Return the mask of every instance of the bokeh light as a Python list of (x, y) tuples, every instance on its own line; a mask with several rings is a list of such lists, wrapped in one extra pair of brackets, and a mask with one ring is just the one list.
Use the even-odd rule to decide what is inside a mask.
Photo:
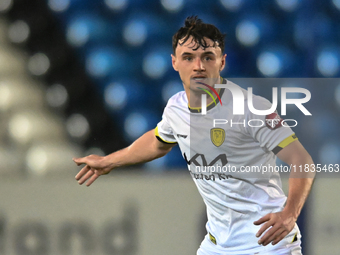
[(338, 9), (340, 10), (340, 0), (332, 0), (333, 5)]
[[(6, 112), (10, 112), (14, 110), (17, 111), (20, 109), (32, 108), (36, 108), (41, 107), (44, 103), (44, 99), (41, 91), (37, 87), (33, 85), (31, 80), (26, 78), (17, 78), (11, 77), (13, 78), (3, 79), (0, 82), (0, 111)], [(30, 95), (29, 97), (26, 95)]]
[(70, 0), (48, 0), (48, 2), (47, 2), (50, 9), (55, 12), (63, 12), (67, 10), (69, 8), (70, 4)]
[(104, 20), (97, 16), (86, 14), (72, 16), (72, 18), (68, 24), (66, 30), (66, 38), (70, 45), (76, 47), (80, 47), (91, 41), (95, 41), (100, 42), (106, 39), (109, 35), (114, 34), (115, 29), (114, 25), (110, 26), (110, 30), (108, 32), (108, 27)]
[(73, 114), (67, 119), (66, 123), (66, 127), (69, 135), (74, 138), (77, 139), (82, 140), (86, 139), (90, 132), (90, 126), (88, 121), (84, 115), (80, 114)]
[(68, 93), (66, 89), (63, 85), (59, 84), (53, 84), (53, 85), (49, 87), (46, 91), (46, 100), (48, 104), (52, 107), (59, 108), (65, 106), (68, 100)]
[(148, 121), (146, 117), (142, 114), (137, 112), (133, 112), (128, 115), (124, 123), (124, 128), (128, 138), (130, 139), (128, 140), (135, 140), (147, 131), (148, 123)]
[(111, 83), (105, 88), (104, 95), (105, 102), (111, 109), (115, 110), (119, 110), (121, 109), (127, 104), (128, 94), (127, 88), (122, 84), (120, 83)]
[(256, 24), (250, 21), (244, 20), (243, 19), (236, 27), (236, 37), (239, 42), (245, 46), (252, 46), (258, 43), (260, 38), (260, 31), (258, 26), (256, 26)]
[(282, 63), (280, 58), (279, 57), (279, 56), (272, 52), (264, 52), (260, 54), (257, 60), (257, 67), (259, 70), (264, 76), (273, 77), (279, 74), (282, 68)]
[(139, 46), (143, 44), (146, 41), (147, 37), (147, 29), (146, 25), (143, 21), (137, 20), (132, 20), (126, 24), (123, 30), (123, 37), (126, 43), (127, 43), (132, 46)]
[(76, 165), (69, 159), (78, 155), (79, 155), (79, 148), (71, 144), (64, 142), (60, 141), (52, 143), (42, 141), (37, 143), (32, 144), (27, 151), (25, 159), (25, 163), (26, 171), (33, 177), (41, 177), (49, 175), (69, 175), (67, 174), (73, 175), (72, 170), (77, 169)]
[(318, 54), (317, 59), (317, 68), (318, 70), (323, 76), (328, 77), (332, 77), (336, 75), (339, 71), (339, 66), (340, 64), (338, 54), (334, 51), (336, 50), (323, 50)]
[(299, 4), (299, 0), (276, 0), (277, 5), (283, 10), (288, 12), (292, 12), (296, 10), (298, 8)]
[(166, 83), (165, 84), (162, 89), (162, 98), (165, 103), (170, 99), (170, 97), (179, 92), (184, 90), (183, 85), (181, 82), (177, 81), (173, 80), (175, 81), (170, 81)]
[(84, 152), (85, 155), (89, 155), (93, 154), (95, 155), (104, 156), (106, 155), (104, 151), (100, 148), (96, 147), (92, 147), (88, 149)]
[(144, 58), (143, 65), (143, 70), (145, 74), (149, 77), (153, 79), (157, 79), (162, 78), (165, 74), (169, 67), (170, 59), (169, 54), (167, 57), (164, 53), (158, 52), (151, 52)]
[(31, 123), (28, 117), (24, 115), (20, 114), (16, 115), (10, 120), (9, 125), (9, 132), (10, 134), (13, 138), (21, 143), (25, 143), (29, 140), (30, 134), (33, 128)]
[(102, 78), (106, 77), (115, 73), (121, 73), (126, 69), (125, 66), (126, 57), (120, 53), (117, 49), (106, 47), (97, 48), (90, 51), (86, 58), (86, 69), (88, 73), (92, 76), (96, 78)]
[(49, 70), (50, 66), (50, 61), (46, 54), (42, 53), (37, 53), (35, 54), (29, 58), (28, 65), (28, 70), (34, 75), (39, 76), (43, 75)]
[(76, 20), (71, 23), (70, 24), (67, 30), (66, 35), (68, 41), (71, 45), (76, 46), (81, 46), (85, 44), (88, 41), (89, 37), (89, 29), (86, 23), (81, 21)]
[(244, 2), (244, 0), (220, 0), (221, 4), (229, 11), (231, 11), (235, 12), (240, 10)]
[(161, 3), (162, 5), (167, 11), (172, 12), (177, 12), (181, 11), (184, 5), (184, 0), (161, 0)]
[(13, 4), (13, 0), (1, 0), (0, 3), (0, 12), (7, 12), (11, 8)]
[(9, 136), (15, 143), (23, 145), (29, 144), (30, 142), (34, 141), (45, 140), (43, 141), (52, 140), (58, 141), (63, 135), (63, 128), (57, 120), (51, 116), (42, 111), (38, 111), (33, 109), (25, 110), (20, 111), (15, 114), (9, 119), (8, 126)]
[(45, 174), (48, 169), (49, 164), (47, 156), (47, 153), (45, 149), (40, 147), (33, 147), (28, 150), (26, 158), (26, 163), (30, 173), (31, 173), (35, 175), (41, 175)]
[(26, 41), (29, 37), (30, 33), (30, 29), (28, 25), (25, 21), (19, 20), (17, 20), (10, 25), (8, 29), (8, 36), (11, 42), (16, 43), (22, 43)]
[(120, 11), (126, 9), (128, 5), (128, 0), (104, 0), (105, 3), (107, 7), (115, 11)]

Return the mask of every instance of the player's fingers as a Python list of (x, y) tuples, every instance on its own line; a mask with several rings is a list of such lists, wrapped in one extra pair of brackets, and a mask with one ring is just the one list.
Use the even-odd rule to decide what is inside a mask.
[(278, 236), (285, 230), (279, 227), (275, 227), (275, 226), (265, 233), (265, 235), (259, 240), (259, 244), (261, 244), (265, 246), (272, 242)]
[(86, 166), (81, 169), (75, 177), (76, 180), (78, 180), (91, 169), (87, 164)]
[(83, 158), (74, 158), (72, 159), (78, 166), (85, 163), (86, 165), (86, 161), (85, 157)]
[(259, 225), (269, 220), (270, 220), (270, 214), (268, 214), (264, 216), (258, 220), (253, 222), (254, 225)]
[(276, 245), (278, 243), (288, 234), (287, 231), (283, 231), (281, 234), (276, 237), (272, 243), (272, 245)]
[(80, 184), (82, 184), (92, 176), (93, 176), (94, 172), (93, 170), (89, 170), (86, 174), (82, 176), (82, 178), (77, 182)]
[(94, 174), (89, 180), (86, 184), (86, 186), (90, 186), (99, 176), (98, 174)]
[(256, 237), (260, 237), (268, 228), (272, 226), (273, 223), (271, 221), (267, 221), (265, 224), (264, 223), (258, 232), (257, 231)]
[(269, 243), (271, 242), (269, 241), (272, 241), (274, 236), (276, 236), (276, 232), (278, 229), (278, 227), (276, 226), (272, 226), (260, 239), (258, 242), (260, 244), (265, 245)]

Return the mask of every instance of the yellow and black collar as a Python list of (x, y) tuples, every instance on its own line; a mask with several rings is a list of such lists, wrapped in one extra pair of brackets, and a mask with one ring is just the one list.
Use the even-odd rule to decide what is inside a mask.
[[(201, 107), (190, 107), (188, 104), (188, 108), (191, 113), (201, 113), (202, 109)], [(218, 104), (214, 104), (214, 102), (211, 102), (211, 103), (207, 105), (207, 111), (215, 107)], [(220, 89), (219, 89), (218, 93), (220, 97), (221, 99), (222, 97), (222, 96), (225, 90), (226, 89), (222, 88)], [(222, 84), (227, 84), (227, 80), (221, 77)]]

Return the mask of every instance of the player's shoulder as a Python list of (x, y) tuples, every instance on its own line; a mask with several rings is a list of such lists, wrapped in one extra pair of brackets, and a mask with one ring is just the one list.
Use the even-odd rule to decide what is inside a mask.
[(246, 99), (247, 97), (247, 90), (246, 90), (239, 85), (230, 80), (224, 79), (223, 79), (226, 84), (227, 87), (231, 87), (232, 86), (237, 88), (237, 91), (240, 91), (243, 95), (244, 97), (242, 98)]
[[(256, 106), (254, 105), (263, 106), (267, 106), (265, 107), (272, 105), (272, 103), (267, 99), (262, 96), (254, 94), (252, 94), (251, 97), (252, 97), (253, 105)], [(247, 93), (247, 100), (249, 100), (248, 95)]]
[(173, 95), (168, 101), (166, 108), (170, 108), (177, 107), (175, 108), (182, 107), (187, 107), (188, 103), (187, 98), (185, 91), (180, 91)]
[(248, 90), (243, 89), (243, 91), (245, 98), (245, 102), (248, 108), (249, 101), (251, 100), (251, 103), (255, 109), (262, 110), (271, 108), (272, 104), (269, 100), (262, 96), (256, 94), (255, 95), (253, 90), (251, 94), (248, 93), (249, 87)]
[[(242, 88), (241, 86), (229, 80), (227, 80), (227, 85), (232, 85), (237, 87), (239, 92), (240, 91), (243, 95), (243, 97), (246, 111), (247, 110), (249, 110), (248, 104), (251, 99), (251, 104), (253, 105), (255, 109), (262, 110), (268, 109), (271, 107), (272, 103), (268, 100), (260, 95), (254, 94), (254, 90), (251, 94), (251, 95), (247, 92), (249, 92), (249, 88), (247, 89)], [(251, 96), (251, 98), (248, 97)]]
[[(251, 95), (252, 100), (252, 104), (255, 108), (256, 109), (260, 110), (263, 109), (267, 109), (271, 107), (272, 105), (272, 103), (267, 99), (261, 96), (254, 94)], [(246, 100), (249, 101), (248, 94)]]

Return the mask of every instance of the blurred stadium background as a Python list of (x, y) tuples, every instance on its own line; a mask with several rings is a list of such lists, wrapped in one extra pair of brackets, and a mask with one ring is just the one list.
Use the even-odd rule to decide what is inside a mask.
[[(317, 164), (340, 164), (340, 80), (340, 0), (260, 0), (256, 1), (236, 0), (197, 1), (187, 0), (0, 0), (0, 7), (0, 206), (0, 254), (194, 254), (204, 234), (204, 209), (177, 147), (165, 157), (138, 167), (143, 170), (136, 173), (133, 168), (115, 173), (96, 184), (90, 191), (79, 188), (72, 179), (78, 169), (71, 161), (71, 157), (92, 154), (104, 155), (128, 145), (146, 131), (155, 127), (170, 96), (183, 89), (178, 75), (171, 67), (171, 37), (183, 23), (186, 16), (197, 15), (206, 22), (215, 24), (226, 36), (227, 67), (222, 74), (226, 78), (320, 78), (319, 86), (307, 86), (294, 83), (310, 89), (314, 103), (309, 105), (314, 117), (302, 121), (294, 130)], [(300, 219), (304, 237), (304, 254), (339, 254), (340, 221), (338, 216), (339, 208), (336, 202), (339, 191), (337, 178), (323, 178), (318, 180)], [(108, 228), (102, 228), (112, 217), (122, 224)], [(267, 95), (268, 89), (258, 86), (255, 94)], [(301, 120), (299, 113), (293, 111), (291, 116)], [(103, 238), (103, 250), (96, 243)], [(100, 237), (108, 232), (109, 239)], [(324, 80), (328, 83), (321, 87)]]

